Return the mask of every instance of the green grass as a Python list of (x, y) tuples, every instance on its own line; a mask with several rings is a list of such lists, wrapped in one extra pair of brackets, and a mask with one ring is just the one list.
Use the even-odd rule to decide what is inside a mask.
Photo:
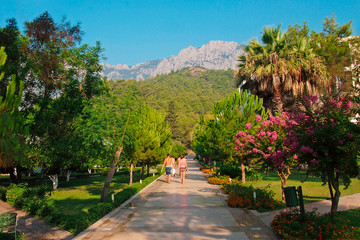
[[(296, 187), (301, 186), (304, 198), (304, 204), (318, 201), (329, 200), (330, 198), (330, 194), (327, 185), (322, 186), (322, 182), (320, 178), (313, 176), (309, 176), (305, 182), (300, 182), (306, 179), (306, 176), (304, 172), (300, 172), (296, 173), (294, 171), (290, 176), (286, 184), (287, 187), (292, 186)], [(275, 199), (281, 201), (282, 196), (282, 192), (280, 179), (275, 172), (269, 172), (268, 177), (266, 174), (262, 173), (263, 178), (262, 181), (251, 182), (247, 182), (246, 185), (252, 185), (255, 187), (264, 187), (270, 184), (270, 188), (275, 194)], [(360, 180), (355, 178), (351, 179), (351, 183), (348, 189), (344, 190), (344, 186), (342, 184), (340, 189), (341, 193), (341, 196), (351, 195), (360, 192)]]
[[(101, 193), (106, 177), (107, 176), (100, 176), (96, 177), (76, 179), (72, 179), (68, 182), (60, 182), (58, 189), (53, 192), (50, 198), (54, 201), (56, 212), (61, 213), (65, 215), (77, 215), (84, 211), (86, 212), (91, 207), (95, 205), (99, 202)], [(120, 191), (128, 185), (129, 181), (129, 175), (115, 175), (112, 180), (110, 187), (110, 194), (107, 196), (110, 197), (112, 193), (116, 193)], [(133, 181), (136, 182), (140, 180), (140, 174), (136, 173), (133, 177)]]

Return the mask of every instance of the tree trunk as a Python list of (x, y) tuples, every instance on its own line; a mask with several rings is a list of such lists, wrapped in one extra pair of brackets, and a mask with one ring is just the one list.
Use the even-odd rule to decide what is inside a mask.
[(290, 175), (291, 174), (290, 169), (289, 167), (283, 167), (283, 168), (275, 170), (277, 173), (281, 181), (282, 193), (282, 201), (285, 202), (285, 196), (283, 188), (287, 187), (286, 186), (286, 183), (288, 178)]
[(88, 173), (91, 174), (92, 173), (92, 169), (88, 169)]
[(102, 190), (100, 201), (100, 202), (104, 202), (106, 199), (108, 193), (110, 189), (110, 184), (112, 180), (113, 176), (115, 172), (116, 166), (119, 160), (121, 153), (123, 149), (122, 145), (121, 147), (118, 148), (115, 154), (115, 159), (113, 163), (111, 164), (107, 177), (105, 181), (104, 186)]
[(66, 181), (69, 182), (71, 174), (72, 171), (68, 170), (67, 172)]
[(151, 176), (150, 175), (149, 170), (150, 172), (150, 164), (147, 164), (147, 177)]
[[(330, 186), (331, 196), (331, 204), (332, 202), (331, 209), (331, 214), (333, 214), (337, 212), (339, 200), (341, 193), (339, 189), (339, 176), (337, 173), (334, 179), (334, 173), (328, 173), (328, 183), (330, 180), (329, 188)], [(332, 188), (333, 188), (335, 192), (333, 195)]]
[(54, 174), (56, 175), (49, 175), (49, 177), (53, 184), (53, 190), (56, 190), (58, 187), (58, 174)]
[(143, 181), (144, 177), (145, 166), (145, 162), (143, 159), (142, 163), (142, 167), (141, 178)]
[(129, 184), (131, 187), (133, 180), (133, 162), (131, 159), (130, 173), (130, 180)]
[(280, 88), (280, 78), (278, 74), (275, 74), (274, 76), (273, 74), (274, 92), (274, 96), (272, 100), (273, 110), (274, 110), (279, 113), (282, 113), (283, 109), (283, 105), (281, 93)]
[(19, 167), (16, 167), (17, 171), (16, 178), (17, 176), (17, 181), (18, 183), (22, 182), (22, 172), (23, 168), (21, 166), (17, 166)]
[(241, 166), (242, 178), (242, 182), (243, 184), (246, 183), (246, 177), (245, 173), (246, 175), (245, 170), (244, 160), (241, 158), (240, 160)]

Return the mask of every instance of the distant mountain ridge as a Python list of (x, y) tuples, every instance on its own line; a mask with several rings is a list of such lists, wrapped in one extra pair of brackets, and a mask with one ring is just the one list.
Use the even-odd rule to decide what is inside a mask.
[(103, 75), (110, 79), (116, 80), (119, 79), (132, 79), (141, 80), (161, 74), (169, 73), (172, 71), (176, 71), (186, 67), (199, 66), (209, 69), (219, 70), (221, 69), (225, 70), (229, 69), (236, 69), (238, 63), (237, 60), (239, 56), (245, 53), (241, 45), (237, 42), (215, 41), (210, 41), (209, 43), (197, 48), (190, 46), (181, 50), (177, 56), (173, 56), (160, 60), (155, 60), (137, 64), (138, 65), (129, 66), (125, 64), (109, 65), (111, 64), (103, 64)]

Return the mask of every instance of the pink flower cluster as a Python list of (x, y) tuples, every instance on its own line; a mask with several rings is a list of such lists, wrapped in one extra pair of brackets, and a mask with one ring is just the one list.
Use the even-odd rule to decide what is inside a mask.
[[(236, 146), (235, 148), (239, 154), (246, 155), (253, 154), (262, 156), (267, 165), (271, 165), (275, 167), (282, 167), (286, 165), (294, 165), (294, 160), (298, 158), (294, 156), (298, 149), (298, 145), (299, 145), (295, 131), (288, 130), (297, 122), (288, 119), (288, 114), (284, 112), (281, 116), (271, 117), (267, 120), (262, 121), (259, 127), (255, 128), (255, 133), (251, 134), (245, 131), (240, 131), (236, 136), (236, 141), (235, 139)], [(251, 127), (250, 122), (244, 126), (247, 130)]]

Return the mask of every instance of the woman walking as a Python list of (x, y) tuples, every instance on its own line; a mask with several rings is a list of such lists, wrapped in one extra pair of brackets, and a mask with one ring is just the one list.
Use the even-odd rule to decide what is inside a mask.
[(180, 156), (179, 165), (179, 170), (181, 181), (182, 185), (183, 184), (185, 180), (186, 172), (188, 169), (187, 162), (186, 158), (182, 155)]

